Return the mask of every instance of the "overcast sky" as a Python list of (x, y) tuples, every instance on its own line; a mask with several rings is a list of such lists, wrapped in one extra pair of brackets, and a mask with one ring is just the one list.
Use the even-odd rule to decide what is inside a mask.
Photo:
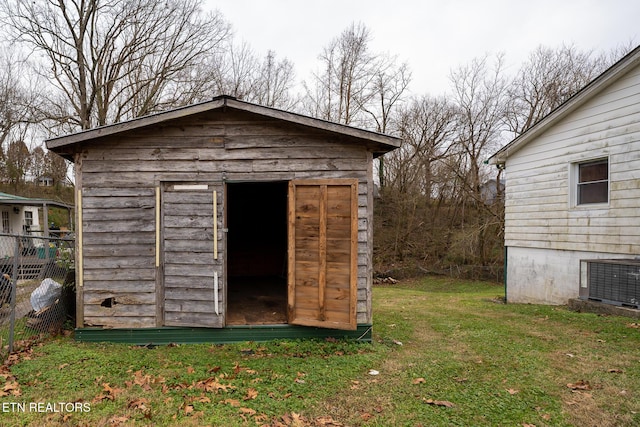
[(493, 55), (501, 52), (506, 55), (506, 63), (510, 70), (516, 70), (537, 46), (559, 47), (563, 44), (572, 44), (583, 50), (609, 50), (631, 42), (634, 46), (640, 44), (640, 0), (336, 0), (206, 0), (206, 6), (220, 11), (233, 26), (236, 41), (245, 41), (261, 56), (273, 49), (279, 58), (287, 58), (294, 63), (298, 82), (307, 79), (318, 66), (317, 57), (326, 46), (353, 22), (362, 22), (371, 32), (373, 38), (370, 47), (373, 53), (389, 53), (408, 63), (413, 73), (411, 91), (417, 94), (441, 95), (450, 90), (449, 76), (451, 70), (487, 53)]

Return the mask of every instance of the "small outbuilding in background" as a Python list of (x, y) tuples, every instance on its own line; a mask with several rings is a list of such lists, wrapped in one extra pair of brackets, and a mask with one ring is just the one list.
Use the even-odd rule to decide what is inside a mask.
[(347, 336), (364, 339), (371, 338), (373, 159), (401, 145), (397, 138), (220, 96), (211, 101), (48, 140), (46, 147), (75, 163), (77, 215), (77, 338), (83, 340), (108, 340), (147, 343), (211, 341), (223, 342), (306, 336)]

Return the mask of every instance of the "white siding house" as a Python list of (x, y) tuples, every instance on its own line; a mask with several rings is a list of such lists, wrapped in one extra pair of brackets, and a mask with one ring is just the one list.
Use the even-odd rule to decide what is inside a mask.
[(633, 259), (640, 256), (640, 47), (638, 47), (530, 129), (493, 155), (488, 162), (506, 168), (505, 206), (506, 286), (508, 302), (558, 304), (566, 304), (568, 299), (579, 297), (581, 260), (591, 259)]
[[(0, 218), (1, 222), (0, 235), (0, 257), (12, 256), (15, 250), (14, 245), (15, 240), (13, 236), (17, 235), (24, 236), (32, 236), (37, 237), (50, 235), (48, 220), (48, 207), (55, 207), (67, 209), (71, 215), (72, 206), (51, 200), (42, 199), (28, 198), (0, 192)], [(43, 244), (41, 240), (34, 239), (29, 241), (36, 246), (40, 246)], [(45, 219), (41, 224), (40, 218)]]
[(0, 232), (6, 234), (17, 234), (21, 235), (32, 230), (39, 230), (40, 226), (37, 204), (30, 205), (25, 203), (30, 199), (1, 192), (0, 192), (0, 215), (2, 222), (2, 227)]

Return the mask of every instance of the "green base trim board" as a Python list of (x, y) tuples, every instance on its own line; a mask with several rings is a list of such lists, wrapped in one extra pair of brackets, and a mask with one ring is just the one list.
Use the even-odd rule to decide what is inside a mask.
[(83, 342), (112, 342), (127, 343), (137, 345), (157, 345), (199, 343), (211, 343), (222, 344), (252, 341), (259, 342), (280, 339), (308, 339), (312, 338), (321, 339), (331, 338), (355, 340), (365, 342), (372, 342), (372, 324), (362, 324), (354, 331), (350, 331), (289, 325), (263, 325), (231, 326), (223, 328), (196, 328), (174, 327), (128, 329), (79, 328), (75, 329), (75, 340)]

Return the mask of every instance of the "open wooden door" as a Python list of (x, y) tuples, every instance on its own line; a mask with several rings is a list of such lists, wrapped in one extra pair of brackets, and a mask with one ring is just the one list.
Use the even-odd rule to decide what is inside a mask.
[(288, 207), (288, 323), (293, 324), (338, 329), (353, 330), (357, 328), (356, 308), (357, 302), (357, 284), (358, 200), (357, 179), (334, 179), (332, 180), (294, 180), (289, 183)]
[(164, 279), (163, 284), (163, 326), (204, 327), (225, 327), (224, 286), (224, 239), (219, 238), (223, 222), (223, 185), (219, 183), (210, 184), (166, 183), (162, 193), (162, 238)]

